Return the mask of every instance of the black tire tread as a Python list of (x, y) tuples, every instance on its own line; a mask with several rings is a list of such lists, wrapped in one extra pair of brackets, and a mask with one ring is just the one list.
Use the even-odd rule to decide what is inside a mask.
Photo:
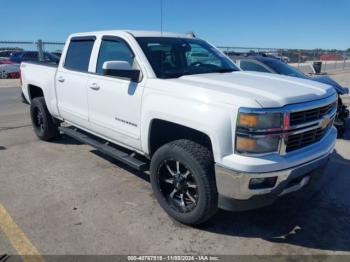
[(45, 130), (44, 134), (40, 134), (35, 130), (36, 135), (37, 135), (40, 140), (49, 141), (55, 138), (59, 135), (58, 125), (54, 118), (53, 118), (48, 110), (44, 97), (35, 97), (31, 102), (31, 112), (34, 106), (39, 107), (43, 112), (45, 120), (47, 124), (46, 130)]
[(206, 175), (206, 179), (204, 179), (204, 190), (206, 193), (205, 195), (207, 204), (201, 215), (201, 219), (200, 219), (193, 223), (187, 223), (193, 225), (198, 225), (203, 223), (213, 216), (216, 212), (218, 208), (218, 195), (216, 185), (214, 167), (214, 162), (212, 152), (207, 148), (197, 143), (190, 140), (185, 139), (181, 139), (170, 142), (160, 148), (169, 147), (172, 149), (178, 149), (186, 152), (192, 156), (199, 165)]

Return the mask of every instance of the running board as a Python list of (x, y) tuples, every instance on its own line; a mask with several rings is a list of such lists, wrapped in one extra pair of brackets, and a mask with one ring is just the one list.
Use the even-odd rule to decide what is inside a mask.
[(82, 132), (78, 129), (74, 129), (66, 127), (59, 127), (59, 130), (65, 134), (85, 144), (88, 144), (105, 154), (136, 169), (140, 171), (144, 171), (148, 169), (148, 163), (142, 161), (134, 157), (135, 153), (133, 152), (130, 154), (127, 153), (108, 145), (108, 142), (103, 143), (86, 134)]

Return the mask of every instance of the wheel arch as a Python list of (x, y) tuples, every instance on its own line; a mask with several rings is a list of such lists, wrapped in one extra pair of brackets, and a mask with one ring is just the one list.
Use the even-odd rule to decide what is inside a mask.
[(183, 139), (188, 139), (192, 141), (196, 142), (204, 146), (213, 153), (213, 147), (212, 142), (210, 137), (207, 133), (198, 130), (191, 127), (169, 121), (157, 118), (154, 119), (152, 119), (149, 127), (148, 138), (148, 152), (149, 156), (152, 156), (158, 148), (165, 144), (176, 140)]
[(31, 84), (29, 84), (27, 88), (28, 90), (28, 94), (30, 102), (31, 101), (35, 98), (38, 97), (44, 97), (44, 92), (42, 88), (38, 86)]
[[(215, 162), (220, 162), (224, 155), (232, 154), (233, 146), (233, 140), (232, 135), (234, 130), (232, 124), (235, 120), (234, 109), (233, 105), (222, 103), (213, 103), (208, 99), (203, 98), (199, 99), (195, 94), (188, 94), (184, 97), (183, 95), (179, 96), (179, 93), (173, 94), (166, 93), (157, 89), (146, 89), (142, 103), (141, 118), (141, 130), (140, 134), (141, 142), (141, 149), (146, 155), (151, 156), (154, 152), (154, 148), (150, 142), (154, 131), (154, 124), (161, 122), (174, 126), (180, 126), (185, 129), (191, 131), (209, 139)], [(189, 137), (176, 137), (179, 139)]]

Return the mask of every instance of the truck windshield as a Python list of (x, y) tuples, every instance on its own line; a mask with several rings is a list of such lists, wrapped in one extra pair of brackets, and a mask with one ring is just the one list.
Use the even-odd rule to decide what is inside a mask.
[(158, 78), (173, 78), (180, 77), (184, 75), (189, 75), (211, 73), (224, 73), (228, 72), (239, 71), (232, 61), (225, 56), (219, 51), (204, 41), (199, 39), (164, 37), (138, 37), (136, 39), (144, 52)]

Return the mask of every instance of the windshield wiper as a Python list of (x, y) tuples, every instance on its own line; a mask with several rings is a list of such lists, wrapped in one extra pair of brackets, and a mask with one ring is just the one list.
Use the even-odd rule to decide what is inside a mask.
[(200, 72), (196, 72), (196, 74), (203, 74), (218, 73), (228, 73), (233, 72), (238, 70), (233, 69), (223, 68), (224, 69), (219, 69), (212, 71), (206, 71)]

